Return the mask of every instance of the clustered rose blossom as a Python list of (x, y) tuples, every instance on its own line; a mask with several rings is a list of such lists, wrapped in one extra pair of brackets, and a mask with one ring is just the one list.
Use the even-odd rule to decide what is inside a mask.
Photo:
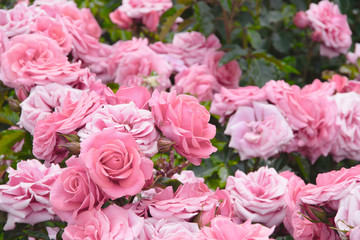
[[(346, 15), (341, 14), (338, 5), (335, 4), (327, 0), (322, 0), (317, 4), (311, 3), (309, 8), (306, 12), (301, 11), (296, 14), (294, 18), (294, 24), (299, 28), (304, 28), (309, 27), (313, 30), (312, 39), (321, 43), (320, 48), (320, 55), (331, 58), (336, 57), (340, 54), (346, 54), (352, 43), (351, 37), (352, 33), (348, 24)], [(354, 56), (349, 55), (350, 59), (349, 61), (354, 61)]]

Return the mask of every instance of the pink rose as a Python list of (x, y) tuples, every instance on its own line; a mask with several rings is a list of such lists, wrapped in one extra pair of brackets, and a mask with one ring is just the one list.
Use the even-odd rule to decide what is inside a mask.
[(103, 210), (99, 209), (100, 210), (93, 209), (79, 214), (75, 221), (75, 223), (67, 226), (64, 230), (63, 237), (64, 240), (100, 239), (106, 239), (110, 240), (121, 239), (128, 239), (130, 240), (143, 239), (144, 219), (138, 216), (130, 210), (126, 210), (116, 205), (111, 205)]
[(162, 239), (171, 240), (195, 240), (194, 236), (198, 233), (199, 229), (197, 223), (182, 221), (178, 219), (170, 218), (165, 218), (160, 220), (153, 218), (146, 218), (145, 221), (144, 229), (147, 239), (156, 240), (164, 240)]
[(333, 96), (338, 109), (336, 124), (338, 126), (339, 132), (332, 147), (331, 152), (333, 157), (335, 161), (339, 162), (344, 159), (347, 158), (359, 161), (360, 159), (360, 135), (358, 135), (359, 131), (360, 118), (360, 94), (353, 92), (347, 93), (339, 93)]
[[(292, 130), (276, 106), (264, 103), (254, 102), (251, 107), (243, 106), (238, 108), (235, 114), (230, 117), (224, 133), (231, 136), (229, 147), (235, 148), (239, 153), (241, 160), (244, 160), (255, 157), (259, 157), (266, 159), (284, 150), (285, 146), (292, 140), (294, 136)], [(269, 139), (273, 139), (270, 142)]]
[(37, 86), (33, 88), (29, 97), (28, 97), (20, 104), (21, 108), (21, 114), (20, 118), (19, 125), (23, 127), (33, 135), (35, 127), (37, 122), (45, 118), (53, 112), (61, 112), (62, 107), (66, 97), (70, 97), (72, 101), (76, 101), (80, 98), (82, 91), (80, 90), (74, 89), (69, 86), (64, 86), (56, 83), (52, 83), (44, 86)]
[(4, 227), (4, 230), (10, 230), (15, 228), (15, 223), (22, 223), (35, 224), (39, 222), (46, 221), (54, 219), (55, 216), (49, 200), (49, 194), (55, 180), (61, 172), (59, 165), (52, 165), (48, 168), (47, 168), (37, 160), (32, 160), (22, 161), (17, 164), (17, 170), (10, 168), (7, 170), (9, 174), (9, 181), (5, 184), (0, 186), (0, 210), (3, 211), (8, 212), (7, 221)]
[(349, 238), (350, 236), (350, 240), (355, 240), (360, 238), (360, 226), (357, 226), (351, 230), (350, 233)]
[(221, 240), (231, 240), (235, 238), (245, 240), (250, 240), (254, 239), (269, 240), (270, 235), (274, 232), (274, 226), (270, 229), (266, 227), (259, 224), (251, 224), (250, 219), (242, 224), (237, 224), (231, 221), (229, 218), (219, 216), (214, 218), (211, 223), (211, 227), (206, 227), (202, 228), (197, 238), (197, 239), (202, 240), (212, 239)]
[(139, 86), (133, 87), (129, 87), (121, 86), (118, 90), (115, 95), (110, 89), (111, 93), (109, 91), (107, 96), (105, 93), (107, 102), (111, 105), (122, 104), (126, 104), (132, 102), (134, 102), (136, 106), (140, 109), (148, 109), (148, 101), (150, 100), (151, 96), (150, 92), (144, 87)]
[(359, 59), (360, 55), (360, 43), (355, 43), (355, 48), (354, 52), (348, 52), (346, 55), (346, 57), (348, 61), (349, 62), (353, 64), (357, 64), (357, 60)]
[(310, 27), (317, 33), (321, 34), (321, 38), (320, 55), (326, 56), (330, 58), (336, 57), (341, 53), (345, 54), (350, 47), (352, 43), (351, 37), (352, 33), (348, 24), (346, 15), (342, 15), (337, 5), (327, 0), (323, 0), (316, 4), (314, 3), (310, 4), (310, 8), (306, 12), (306, 14), (310, 23)]
[(111, 12), (109, 16), (110, 16), (111, 21), (116, 24), (122, 29), (126, 29), (124, 30), (130, 29), (130, 28), (133, 23), (132, 19), (128, 17), (128, 15), (124, 12), (119, 9), (114, 10), (116, 11)]
[(60, 135), (63, 134), (76, 134), (75, 130), (82, 128), (85, 124), (91, 120), (91, 116), (93, 112), (103, 105), (104, 101), (94, 92), (88, 93), (84, 91), (79, 99), (79, 100), (73, 102), (70, 97), (66, 97), (61, 112), (56, 112), (37, 122), (34, 133), (33, 148), (33, 153), (37, 158), (45, 160), (45, 164), (48, 164), (52, 162), (58, 163), (64, 160), (64, 159), (69, 153), (67, 149), (61, 146), (67, 142), (65, 138)]
[(128, 86), (139, 86), (144, 85), (151, 89), (165, 90), (171, 86), (169, 78), (172, 72), (172, 68), (165, 59), (153, 52), (149, 47), (143, 46), (136, 51), (125, 53), (119, 61), (116, 72), (115, 82), (121, 85)]
[(209, 51), (206, 56), (205, 59), (205, 63), (206, 65), (209, 69), (211, 74), (214, 75), (217, 80), (218, 84), (223, 87), (230, 88), (237, 88), (239, 85), (240, 75), (241, 77), (242, 72), (237, 61), (233, 60), (229, 62), (222, 66), (219, 66), (219, 62), (221, 58), (225, 55), (225, 52), (219, 51)]
[(178, 93), (189, 93), (195, 96), (201, 101), (208, 101), (212, 100), (213, 96), (213, 92), (216, 87), (216, 81), (215, 76), (211, 75), (209, 71), (205, 65), (195, 65), (191, 67), (184, 70), (175, 76), (175, 88)]
[(112, 128), (108, 128), (100, 132), (95, 132), (87, 138), (81, 143), (81, 149), (80, 158), (90, 177), (109, 198), (114, 199), (129, 195), (134, 195), (140, 192), (144, 186), (146, 180), (152, 177), (153, 164), (151, 160), (143, 156), (139, 150), (138, 146), (131, 134), (119, 132)]
[(175, 91), (168, 93), (155, 91), (149, 102), (157, 126), (161, 131), (165, 137), (175, 142), (174, 147), (177, 152), (195, 165), (199, 165), (201, 162), (201, 158), (208, 158), (210, 154), (217, 150), (212, 145), (210, 141), (215, 135), (216, 131), (215, 126), (208, 123), (210, 119), (210, 115), (206, 108), (199, 104), (198, 100), (194, 97), (186, 95), (176, 95)]
[(54, 183), (50, 192), (50, 201), (54, 211), (64, 222), (73, 223), (76, 218), (81, 212), (93, 209), (94, 208), (99, 209), (105, 201), (103, 195), (96, 185), (92, 181), (85, 171), (80, 165), (80, 160), (74, 157), (73, 157), (66, 161), (67, 166)]
[(151, 157), (157, 153), (158, 151), (157, 141), (160, 137), (155, 127), (155, 121), (150, 111), (137, 108), (133, 102), (126, 104), (119, 104), (114, 106), (108, 105), (103, 106), (103, 108), (99, 109), (93, 114), (91, 122), (87, 123), (85, 127), (78, 134), (82, 140), (85, 139), (94, 132), (99, 132), (108, 128), (113, 128), (119, 132), (130, 133), (134, 138), (140, 149), (146, 156)]
[(222, 86), (220, 93), (215, 94), (211, 105), (210, 112), (220, 116), (220, 122), (224, 123), (225, 119), (235, 112), (240, 106), (251, 106), (253, 101), (266, 101), (265, 91), (256, 86), (248, 86), (244, 87), (240, 87), (236, 89), (228, 89)]
[(142, 21), (143, 23), (150, 31), (155, 32), (156, 32), (158, 24), (159, 24), (160, 20), (160, 16), (159, 12), (155, 11), (151, 11), (151, 12), (143, 16)]
[(177, 173), (172, 176), (172, 179), (176, 179), (180, 181), (180, 182), (184, 184), (187, 183), (204, 183), (204, 178), (200, 178), (195, 176), (194, 172), (190, 170), (184, 170), (179, 173), (181, 174)]
[(287, 183), (287, 179), (279, 175), (273, 168), (262, 167), (255, 172), (251, 172), (247, 175), (238, 170), (235, 175), (235, 177), (229, 176), (227, 180), (226, 189), (230, 194), (234, 202), (234, 215), (240, 218), (240, 220), (245, 220), (249, 219), (253, 222), (257, 222), (262, 223), (267, 226), (279, 225), (284, 219), (286, 212), (286, 205), (285, 198)]
[(309, 26), (309, 21), (307, 17), (307, 16), (304, 11), (300, 11), (296, 13), (294, 17), (294, 23), (297, 28), (303, 29)]

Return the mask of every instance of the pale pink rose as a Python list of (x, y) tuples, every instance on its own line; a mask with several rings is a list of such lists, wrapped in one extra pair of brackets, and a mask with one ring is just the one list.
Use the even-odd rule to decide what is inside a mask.
[(153, 163), (151, 160), (143, 156), (139, 149), (137, 144), (131, 134), (119, 132), (112, 128), (107, 128), (100, 132), (96, 132), (91, 135), (82, 142), (81, 143), (81, 149), (80, 158), (83, 165), (91, 178), (99, 187), (103, 191), (105, 195), (113, 199), (128, 195), (134, 195), (140, 192), (144, 186), (146, 180), (152, 178)]
[[(242, 106), (238, 108), (235, 114), (230, 117), (224, 133), (231, 136), (229, 147), (236, 149), (239, 153), (241, 160), (244, 160), (255, 157), (259, 157), (266, 159), (284, 150), (286, 146), (294, 137), (292, 130), (276, 106), (264, 103), (257, 102), (253, 102), (251, 106)], [(269, 139), (273, 139), (270, 142)]]
[(200, 182), (204, 183), (204, 178), (196, 177), (194, 172), (190, 170), (184, 170), (179, 173), (181, 174), (177, 173), (172, 176), (172, 179), (176, 179), (180, 181), (180, 182), (184, 184), (187, 183), (196, 183)]
[(66, 161), (67, 166), (56, 180), (53, 185), (50, 192), (50, 201), (54, 211), (64, 222), (73, 223), (76, 218), (81, 212), (93, 209), (94, 208), (99, 209), (105, 201), (105, 198), (97, 186), (92, 181), (85, 171), (80, 165), (80, 159), (73, 157)]
[(46, 15), (46, 13), (40, 9), (32, 6), (31, 7), (27, 6), (27, 3), (23, 2), (15, 5), (13, 9), (8, 10), (0, 9), (0, 30), (4, 31), (6, 36), (11, 37), (18, 36), (16, 35), (26, 34), (30, 33), (30, 28), (35, 22), (38, 17)]
[[(9, 42), (9, 40), (4, 31), (0, 29), (0, 57), (2, 53), (6, 51), (5, 50), (7, 49), (7, 46)], [(0, 59), (0, 67), (1, 65), (1, 57)]]
[(72, 39), (69, 33), (62, 22), (60, 18), (56, 19), (52, 18), (48, 16), (41, 16), (36, 19), (36, 21), (34, 25), (33, 25), (31, 30), (32, 32), (44, 35), (56, 41), (61, 48), (63, 49), (63, 53), (66, 55), (71, 51), (72, 45)]
[(222, 66), (219, 66), (219, 62), (221, 58), (225, 55), (225, 52), (219, 51), (209, 51), (206, 55), (205, 60), (205, 64), (208, 68), (211, 74), (214, 75), (217, 80), (218, 85), (219, 83), (219, 88), (221, 87), (232, 88), (236, 88), (239, 86), (239, 82), (242, 71), (239, 66), (238, 62), (235, 60), (233, 60), (227, 63)]
[[(1, 75), (3, 83), (6, 85), (13, 88), (18, 88), (22, 86), (31, 87), (34, 85), (43, 85), (54, 82), (61, 84), (68, 84), (70, 85), (78, 82), (80, 77), (88, 70), (84, 69), (80, 69), (80, 63), (71, 63), (67, 61), (67, 57), (64, 55), (62, 50), (58, 45), (56, 41), (45, 36), (34, 34), (26, 34), (13, 37), (8, 45), (8, 49), (1, 55)], [(12, 66), (10, 68), (5, 66)]]
[(143, 46), (136, 51), (125, 53), (119, 61), (116, 72), (115, 81), (118, 84), (130, 87), (133, 86), (145, 86), (151, 89), (165, 90), (171, 86), (169, 78), (172, 72), (172, 68), (167, 61), (150, 49), (149, 47)]
[(320, 55), (326, 56), (330, 58), (336, 57), (341, 53), (345, 54), (350, 47), (352, 43), (351, 37), (352, 33), (348, 24), (347, 20), (347, 16), (340, 13), (339, 7), (335, 4), (327, 0), (323, 0), (316, 4), (311, 2), (310, 7), (306, 12), (307, 17), (310, 23), (310, 27), (316, 32), (321, 34), (321, 38)]
[(79, 214), (75, 221), (75, 223), (67, 226), (64, 230), (63, 237), (64, 240), (100, 239), (106, 239), (110, 240), (121, 239), (135, 240), (140, 239), (144, 239), (144, 235), (143, 231), (144, 225), (144, 219), (136, 215), (133, 211), (124, 209), (116, 205), (111, 205), (102, 210), (93, 209)]
[(331, 149), (333, 143), (337, 134), (337, 127), (335, 123), (337, 115), (337, 109), (336, 105), (330, 96), (335, 89), (335, 85), (328, 83), (322, 83), (319, 81), (315, 81), (311, 84), (301, 89), (296, 85), (290, 86), (283, 81), (272, 81), (266, 83), (264, 89), (269, 100), (277, 106), (285, 117), (294, 132), (296, 131), (295, 137), (291, 147), (286, 151), (298, 151), (309, 158), (313, 164), (320, 155), (327, 156)]
[(268, 228), (259, 224), (251, 224), (251, 221), (249, 220), (241, 224), (237, 224), (233, 222), (228, 218), (220, 216), (214, 218), (211, 223), (211, 227), (206, 227), (202, 228), (199, 234), (196, 239), (203, 240), (213, 239), (216, 240), (231, 240), (233, 239), (250, 240), (256, 239), (261, 240), (270, 240), (270, 236), (273, 232), (275, 227)]
[(144, 232), (145, 230), (146, 239), (153, 240), (165, 240), (163, 239), (170, 240), (196, 240), (195, 236), (199, 231), (198, 223), (188, 222), (174, 218), (165, 218), (160, 220), (153, 218), (145, 218)]
[(349, 193), (349, 194), (339, 201), (339, 208), (336, 214), (335, 219), (335, 223), (337, 227), (341, 232), (344, 231), (351, 231), (351, 227), (355, 227), (360, 225), (360, 220), (358, 217), (358, 215), (360, 211), (360, 185), (358, 184), (354, 186), (354, 187)]
[(52, 165), (48, 168), (47, 168), (37, 160), (32, 160), (22, 161), (17, 164), (17, 170), (8, 167), (9, 181), (5, 184), (0, 186), (0, 210), (8, 213), (7, 220), (3, 230), (10, 230), (15, 228), (15, 223), (22, 223), (35, 224), (39, 222), (46, 221), (54, 219), (55, 216), (50, 204), (49, 197), (50, 191), (55, 180), (61, 172), (59, 165)]
[(357, 60), (359, 59), (360, 55), (360, 43), (355, 43), (355, 48), (354, 52), (348, 52), (346, 55), (347, 61), (353, 64), (357, 64)]
[(263, 223), (266, 226), (279, 225), (284, 219), (286, 212), (286, 206), (285, 197), (288, 180), (278, 174), (273, 168), (262, 167), (255, 172), (251, 172), (247, 175), (238, 170), (235, 174), (235, 177), (229, 176), (227, 180), (226, 189), (230, 194), (234, 202), (234, 216), (240, 217), (240, 220), (245, 220), (249, 219), (253, 222)]
[(60, 135), (63, 134), (76, 134), (75, 130), (82, 128), (85, 124), (91, 120), (93, 112), (94, 112), (105, 103), (95, 92), (86, 92), (84, 91), (78, 101), (72, 101), (70, 96), (65, 98), (61, 112), (55, 112), (43, 119), (37, 122), (34, 133), (33, 148), (33, 153), (37, 158), (45, 160), (45, 165), (53, 162), (58, 163), (64, 160), (64, 159), (69, 153), (67, 149), (61, 146), (66, 142), (65, 138)]
[(187, 67), (190, 67), (195, 64), (200, 64), (200, 65), (205, 63), (205, 57), (209, 51), (214, 51), (220, 48), (221, 46), (220, 42), (214, 34), (210, 35), (207, 39), (200, 32), (196, 32), (192, 31), (193, 32), (184, 32), (175, 34), (173, 40), (172, 44), (172, 48), (177, 48), (182, 51), (181, 54), (184, 61)]
[(309, 26), (309, 21), (307, 17), (307, 16), (304, 11), (300, 11), (296, 13), (293, 20), (296, 27), (302, 29), (303, 29)]
[(184, 58), (184, 56), (188, 56), (184, 54), (184, 50), (179, 47), (172, 44), (170, 43), (156, 42), (154, 43), (149, 45), (150, 48), (158, 54), (160, 55), (168, 61), (173, 68), (174, 73), (175, 72), (180, 72), (190, 67), (186, 65)]
[(333, 96), (338, 109), (338, 112), (336, 122), (337, 127), (338, 125), (339, 133), (335, 140), (331, 150), (332, 156), (335, 161), (339, 162), (347, 158), (359, 161), (360, 159), (360, 131), (359, 127), (360, 121), (360, 94), (353, 92), (346, 93), (339, 93)]
[(130, 29), (130, 28), (133, 23), (132, 19), (128, 17), (128, 15), (124, 12), (119, 9), (114, 10), (116, 11), (111, 12), (109, 16), (112, 22), (118, 25), (121, 29), (126, 29), (124, 30)]
[[(80, 90), (74, 89), (69, 86), (65, 85), (66, 86), (55, 83), (51, 83), (44, 86), (37, 86), (32, 89), (30, 95), (20, 104), (21, 108), (21, 113), (20, 120), (18, 124), (23, 127), (33, 135), (34, 131), (37, 121), (45, 118), (53, 112), (61, 112), (62, 107), (66, 97), (70, 97), (72, 101), (76, 101), (80, 98), (82, 91)], [(67, 94), (69, 91), (69, 95)]]
[(349, 236), (350, 240), (355, 240), (360, 239), (360, 226), (357, 226), (350, 231), (350, 235)]
[(177, 95), (175, 91), (168, 93), (155, 91), (149, 102), (157, 126), (161, 131), (165, 137), (175, 142), (174, 147), (177, 152), (195, 165), (199, 165), (201, 162), (201, 158), (208, 158), (211, 153), (216, 151), (216, 148), (212, 146), (210, 140), (215, 136), (216, 130), (215, 126), (209, 123), (210, 115), (206, 108), (199, 104), (198, 100), (194, 97), (186, 95)]
[(220, 122), (224, 123), (225, 119), (235, 112), (240, 106), (251, 106), (253, 101), (261, 102), (266, 101), (265, 91), (256, 86), (247, 86), (245, 87), (241, 87), (234, 89), (228, 89), (222, 86), (220, 93), (215, 94), (210, 108), (210, 112), (220, 116)]
[(360, 182), (359, 173), (360, 175), (360, 164), (349, 169), (342, 168), (341, 170), (337, 171), (333, 171), (325, 173), (319, 174), (316, 179), (316, 186), (310, 185), (305, 189), (301, 198), (301, 201), (305, 203), (314, 205), (325, 206), (330, 209), (334, 210), (335, 212), (339, 209), (338, 205), (340, 200), (347, 196), (352, 189)]
[(193, 65), (193, 66), (182, 71), (175, 76), (175, 88), (178, 93), (189, 93), (195, 96), (201, 101), (208, 101), (212, 100), (213, 96), (213, 91), (216, 90), (216, 78), (212, 75), (210, 73), (208, 69), (205, 65)]
[(87, 123), (85, 127), (77, 133), (79, 134), (81, 142), (94, 132), (99, 132), (108, 128), (113, 128), (119, 132), (130, 133), (134, 138), (140, 149), (147, 157), (151, 157), (157, 153), (158, 151), (157, 141), (160, 137), (155, 127), (155, 121), (151, 112), (147, 110), (137, 108), (135, 103), (131, 102), (127, 104), (119, 104), (114, 106), (108, 105), (103, 106), (103, 108), (99, 109), (93, 114), (91, 122)]

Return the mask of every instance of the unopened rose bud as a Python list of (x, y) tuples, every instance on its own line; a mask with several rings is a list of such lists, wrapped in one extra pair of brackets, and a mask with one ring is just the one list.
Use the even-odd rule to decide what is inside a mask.
[(79, 155), (80, 153), (80, 143), (78, 142), (70, 142), (63, 144), (58, 146), (58, 147), (62, 147), (67, 149), (70, 153), (70, 154), (75, 155)]
[(80, 142), (80, 139), (78, 135), (76, 134), (58, 134), (61, 136), (67, 140), (67, 141), (72, 142)]
[(302, 208), (306, 216), (311, 222), (318, 223), (327, 223), (329, 222), (329, 218), (325, 210), (321, 207), (307, 204), (300, 205)]
[(171, 149), (172, 145), (173, 145), (176, 143), (166, 138), (160, 138), (158, 141), (158, 150), (161, 152), (169, 152)]
[(294, 17), (294, 20), (293, 20), (296, 27), (300, 29), (304, 29), (304, 28), (308, 27), (309, 23), (309, 21), (305, 12), (304, 11), (300, 11), (296, 13)]
[(15, 112), (19, 112), (21, 111), (20, 102), (19, 100), (12, 98), (8, 98), (8, 101), (10, 109)]

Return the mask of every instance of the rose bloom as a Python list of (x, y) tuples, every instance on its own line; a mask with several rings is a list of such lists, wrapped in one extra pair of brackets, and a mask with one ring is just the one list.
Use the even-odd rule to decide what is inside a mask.
[(357, 60), (359, 59), (360, 55), (360, 43), (355, 43), (355, 48), (354, 52), (348, 52), (346, 55), (347, 61), (353, 64), (357, 64)]
[(269, 227), (280, 224), (284, 219), (286, 212), (286, 206), (285, 197), (287, 186), (287, 179), (279, 175), (273, 168), (262, 167), (255, 172), (251, 172), (247, 175), (238, 170), (235, 174), (235, 177), (229, 176), (227, 180), (226, 188), (234, 202), (234, 215), (243, 220), (249, 219), (253, 222), (263, 223), (265, 225)]
[(91, 120), (91, 116), (98, 108), (104, 104), (104, 100), (94, 92), (88, 92), (84, 91), (79, 99), (79, 100), (73, 102), (70, 96), (66, 97), (61, 112), (55, 112), (49, 115), (45, 118), (37, 122), (34, 133), (33, 148), (33, 154), (40, 159), (44, 159), (46, 165), (53, 162), (58, 163), (64, 160), (64, 158), (68, 155), (69, 151), (65, 148), (60, 146), (67, 142), (65, 140), (60, 134), (76, 134), (75, 130), (79, 129), (85, 126), (85, 124)]
[(199, 182), (204, 183), (204, 178), (200, 178), (195, 176), (195, 173), (191, 170), (184, 170), (179, 173), (181, 174), (177, 173), (172, 176), (172, 179), (176, 179), (180, 181), (180, 182), (184, 184), (187, 183), (197, 183)]
[(169, 240), (187, 240), (185, 239), (192, 240), (196, 240), (195, 235), (199, 232), (199, 228), (197, 223), (182, 221), (178, 219), (174, 218), (165, 218), (160, 220), (153, 218), (146, 218), (145, 221), (144, 229), (147, 239), (156, 240), (160, 240), (164, 239)]
[[(259, 157), (266, 159), (282, 151), (287, 144), (292, 140), (294, 136), (292, 130), (276, 106), (264, 103), (254, 102), (251, 107), (243, 106), (239, 107), (234, 115), (231, 115), (224, 133), (231, 136), (229, 146), (238, 150), (241, 160), (244, 160), (255, 157)], [(270, 142), (269, 139), (273, 139)]]
[(150, 100), (151, 96), (150, 92), (146, 89), (148, 88), (138, 86), (134, 87), (129, 87), (121, 86), (115, 94), (114, 93), (110, 88), (105, 88), (107, 89), (103, 92), (103, 96), (105, 96), (106, 102), (111, 105), (124, 104), (131, 103), (129, 102), (134, 102), (137, 108), (142, 109), (148, 109), (148, 101)]
[(79, 158), (73, 157), (66, 161), (67, 166), (56, 180), (53, 185), (50, 192), (50, 201), (54, 211), (64, 222), (73, 223), (79, 213), (95, 208), (99, 209), (105, 201), (105, 199), (99, 188), (95, 185), (87, 174), (84, 168), (81, 167)]
[[(34, 85), (43, 85), (55, 82), (62, 84), (71, 84), (78, 81), (80, 76), (85, 70), (80, 70), (80, 63), (71, 63), (67, 61), (67, 57), (63, 54), (63, 50), (58, 45), (56, 41), (45, 36), (34, 34), (24, 34), (12, 38), (8, 45), (7, 49), (1, 56), (1, 77), (4, 84), (13, 88), (18, 88), (22, 86), (30, 87)], [(5, 66), (13, 66), (10, 68)]]
[(206, 55), (205, 60), (205, 64), (209, 69), (211, 74), (214, 75), (217, 80), (219, 87), (233, 88), (237, 88), (239, 86), (239, 82), (242, 71), (239, 66), (238, 62), (235, 60), (233, 60), (223, 65), (224, 66), (219, 66), (219, 62), (221, 58), (225, 55), (225, 52), (219, 51), (209, 51)]
[(178, 93), (189, 93), (195, 96), (201, 101), (208, 101), (212, 100), (213, 96), (213, 92), (216, 86), (216, 81), (215, 76), (211, 75), (209, 71), (205, 65), (195, 65), (191, 67), (184, 70), (175, 76), (175, 88)]
[(220, 240), (230, 240), (234, 239), (249, 240), (255, 239), (264, 240), (270, 240), (269, 236), (273, 233), (275, 226), (270, 229), (266, 227), (259, 224), (251, 224), (251, 220), (248, 220), (242, 224), (237, 224), (233, 222), (228, 218), (220, 216), (218, 216), (211, 221), (211, 227), (203, 227), (199, 233), (196, 239), (203, 240), (213, 239)]
[(5, 231), (10, 230), (15, 228), (15, 223), (20, 223), (35, 224), (39, 222), (46, 221), (54, 219), (55, 216), (50, 204), (49, 197), (50, 191), (56, 178), (61, 174), (61, 168), (57, 165), (52, 165), (47, 168), (37, 160), (33, 159), (33, 160), (22, 161), (17, 164), (17, 169), (15, 170), (10, 167), (8, 170), (9, 176), (9, 180), (6, 184), (0, 185), (0, 210), (8, 213), (7, 217), (7, 221), (4, 227)]
[(44, 86), (37, 86), (32, 89), (30, 95), (20, 104), (21, 108), (21, 113), (20, 120), (18, 124), (23, 127), (33, 135), (34, 131), (37, 121), (41, 120), (45, 118), (53, 112), (61, 112), (62, 107), (66, 97), (70, 97), (72, 101), (76, 101), (80, 98), (82, 91), (80, 90), (74, 89), (69, 86), (65, 85), (66, 86), (55, 83), (51, 83)]
[(86, 139), (92, 133), (101, 131), (108, 128), (114, 128), (116, 131), (121, 132), (130, 133), (134, 138), (140, 149), (146, 156), (151, 157), (158, 152), (157, 141), (160, 137), (155, 127), (155, 121), (153, 116), (150, 111), (137, 108), (133, 101), (127, 104), (119, 104), (114, 106), (108, 105), (103, 106), (103, 108), (99, 109), (93, 114), (91, 122), (87, 123), (86, 125), (78, 134), (82, 140)]
[(327, 0), (323, 0), (316, 4), (311, 2), (310, 7), (306, 12), (307, 17), (310, 23), (310, 27), (313, 29), (315, 34), (319, 35), (318, 39), (321, 41), (320, 51), (320, 55), (325, 56), (332, 58), (338, 56), (340, 53), (345, 54), (350, 47), (352, 43), (351, 37), (352, 33), (348, 24), (347, 20), (347, 16), (340, 13), (339, 7), (335, 4)]
[(129, 86), (140, 86), (144, 85), (152, 89), (164, 90), (170, 87), (171, 85), (169, 78), (172, 72), (172, 68), (165, 59), (158, 55), (148, 47), (144, 46), (136, 51), (125, 53), (119, 61), (116, 72), (115, 82), (121, 85)]
[(121, 29), (126, 29), (124, 30), (130, 29), (130, 28), (133, 23), (132, 19), (128, 17), (129, 16), (118, 8), (117, 9), (109, 14), (109, 16), (112, 22), (118, 25)]
[(82, 142), (81, 143), (81, 148), (80, 159), (90, 177), (103, 192), (107, 196), (114, 199), (129, 195), (134, 195), (140, 192), (144, 186), (146, 181), (152, 177), (153, 163), (151, 160), (143, 156), (135, 140), (131, 134), (117, 131), (113, 128), (107, 128), (100, 132), (96, 132), (91, 135)]
[(136, 215), (133, 211), (124, 209), (116, 205), (111, 205), (103, 209), (98, 210), (94, 209), (79, 214), (74, 224), (70, 224), (65, 228), (62, 236), (64, 240), (72, 240), (95, 239), (106, 239), (110, 240), (121, 239), (134, 240), (143, 238), (144, 219)]
[(216, 131), (215, 125), (209, 124), (210, 115), (206, 108), (199, 104), (198, 100), (194, 97), (186, 95), (176, 95), (175, 91), (168, 93), (155, 91), (149, 102), (157, 126), (161, 131), (165, 137), (175, 142), (174, 147), (177, 152), (195, 165), (199, 165), (201, 162), (201, 158), (208, 158), (210, 154), (217, 150), (212, 145), (210, 141), (215, 135)]
[(222, 86), (220, 93), (216, 93), (213, 100), (210, 108), (210, 112), (220, 116), (220, 122), (224, 123), (225, 119), (231, 115), (241, 106), (251, 106), (253, 101), (257, 101), (261, 102), (266, 100), (265, 91), (256, 86), (247, 86), (245, 87), (239, 87), (235, 89), (228, 89)]
[(336, 124), (338, 126), (339, 132), (331, 150), (332, 155), (335, 161), (339, 162), (344, 159), (347, 158), (359, 161), (360, 159), (360, 130), (359, 126), (360, 122), (360, 96), (358, 93), (351, 92), (347, 93), (339, 93), (333, 96), (338, 109)]

